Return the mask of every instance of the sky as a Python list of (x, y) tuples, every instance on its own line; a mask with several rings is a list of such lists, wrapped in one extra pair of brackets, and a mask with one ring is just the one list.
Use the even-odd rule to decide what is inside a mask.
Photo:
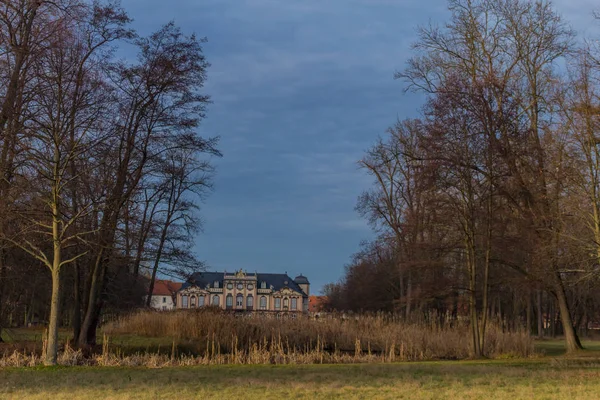
[[(312, 293), (319, 293), (325, 284), (339, 280), (353, 253), (359, 250), (361, 241), (372, 239), (375, 235), (354, 209), (357, 197), (371, 185), (370, 179), (356, 166), (363, 153), (399, 119), (417, 116), (423, 99), (421, 95), (404, 92), (404, 83), (393, 79), (394, 73), (402, 69), (410, 56), (417, 26), (444, 22), (450, 16), (444, 0), (122, 0), (122, 4), (134, 20), (133, 27), (146, 35), (172, 20), (187, 34), (194, 33), (209, 40), (202, 47), (210, 65), (205, 91), (213, 99), (199, 132), (205, 136), (219, 136), (223, 158), (214, 161), (217, 171), (214, 182), (214, 191), (202, 206), (203, 230), (195, 245), (198, 255), (213, 271), (286, 272), (293, 277), (301, 273), (309, 278)], [(556, 10), (583, 35), (596, 35), (599, 23), (593, 21), (592, 11), (600, 7), (594, 0), (561, 0), (554, 2)]]

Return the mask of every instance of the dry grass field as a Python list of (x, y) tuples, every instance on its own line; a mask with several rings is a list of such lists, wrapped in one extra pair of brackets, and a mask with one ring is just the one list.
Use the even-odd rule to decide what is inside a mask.
[[(600, 399), (600, 342), (584, 341), (585, 351), (574, 355), (564, 356), (564, 344), (559, 340), (534, 341), (526, 335), (504, 333), (496, 328), (490, 329), (490, 360), (469, 360), (468, 339), (461, 326), (445, 328), (425, 324), (403, 325), (383, 317), (367, 317), (361, 320), (335, 321), (252, 319), (198, 313), (194, 315), (142, 313), (107, 325), (99, 335), (104, 342), (85, 354), (66, 347), (61, 351), (60, 367), (41, 367), (39, 356), (43, 331), (39, 329), (16, 329), (5, 332), (4, 339), (10, 342), (0, 347), (0, 399), (159, 399), (168, 398), (195, 399), (482, 399)], [(67, 342), (70, 332), (62, 330), (61, 341)]]

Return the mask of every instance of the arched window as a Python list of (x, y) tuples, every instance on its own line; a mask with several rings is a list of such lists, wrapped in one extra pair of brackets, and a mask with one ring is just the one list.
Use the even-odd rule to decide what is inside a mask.
[(295, 297), (291, 299), (291, 310), (297, 310), (297, 297), (296, 299)]
[(220, 300), (218, 295), (214, 295), (213, 298), (213, 302), (212, 304), (216, 306), (219, 306), (220, 304)]
[(226, 297), (226, 307), (232, 307), (233, 305), (233, 296), (230, 294), (229, 293)]
[(283, 302), (283, 306), (284, 310), (289, 308), (289, 300), (286, 296), (286, 298), (284, 298)]
[(267, 300), (266, 296), (262, 296), (260, 299), (260, 309), (262, 310), (266, 310), (267, 308)]
[(196, 297), (197, 296), (193, 295), (191, 296), (190, 297), (190, 307), (192, 308), (196, 307)]
[(250, 309), (251, 308), (253, 307), (253, 297), (252, 295), (248, 295), (246, 299), (246, 307)]
[(277, 309), (277, 310), (281, 308), (281, 298), (275, 298), (275, 309)]
[(184, 308), (188, 308), (188, 297), (187, 295), (183, 295), (181, 296), (182, 302), (181, 307)]
[(243, 295), (241, 294), (237, 294), (236, 299), (236, 307), (238, 308), (242, 308), (243, 306)]
[(205, 305), (205, 297), (203, 296), (199, 296), (198, 299), (198, 307), (201, 307)]

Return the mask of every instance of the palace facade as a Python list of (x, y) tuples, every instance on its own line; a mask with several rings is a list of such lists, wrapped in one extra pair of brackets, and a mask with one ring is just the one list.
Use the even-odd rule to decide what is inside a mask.
[(194, 274), (190, 280), (184, 284), (177, 294), (177, 308), (182, 309), (203, 307), (208, 305), (217, 306), (225, 310), (240, 311), (287, 312), (291, 313), (308, 312), (309, 296), (309, 280), (301, 274), (292, 280), (287, 274), (259, 273), (247, 273), (241, 270), (234, 273), (222, 272), (203, 272)]

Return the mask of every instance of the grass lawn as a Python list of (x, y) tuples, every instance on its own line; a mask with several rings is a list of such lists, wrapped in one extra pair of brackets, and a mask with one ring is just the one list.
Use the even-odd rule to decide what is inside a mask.
[(64, 367), (52, 368), (11, 368), (0, 370), (0, 399), (148, 399), (168, 398), (229, 399), (454, 399), (585, 399), (600, 398), (600, 360), (597, 353), (568, 359), (547, 357), (537, 359), (519, 360), (419, 362), (390, 364), (321, 365), (271, 366), (217, 366), (154, 369), (138, 368)]

